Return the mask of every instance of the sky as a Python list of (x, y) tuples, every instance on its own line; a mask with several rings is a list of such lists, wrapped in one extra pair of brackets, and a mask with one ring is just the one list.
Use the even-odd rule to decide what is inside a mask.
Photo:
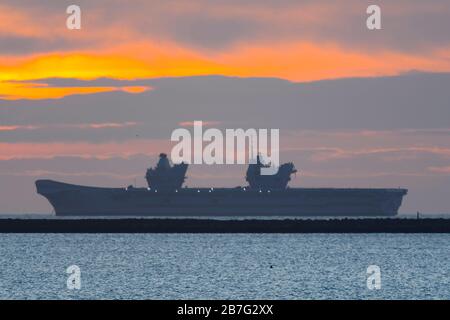
[[(407, 212), (450, 213), (450, 163), (450, 2), (446, 0), (421, 1), (417, 0), (375, 1), (381, 7), (382, 30), (368, 30), (366, 25), (368, 1), (358, 0), (335, 1), (317, 0), (179, 0), (175, 1), (137, 0), (132, 1), (104, 0), (76, 1), (81, 9), (81, 30), (68, 30), (66, 9), (73, 1), (0, 0), (0, 213), (50, 213), (51, 208), (45, 199), (35, 194), (34, 180), (48, 178), (74, 183), (111, 186), (144, 185), (145, 169), (154, 164), (160, 151), (171, 153), (170, 135), (172, 131), (195, 120), (202, 120), (218, 128), (280, 128), (280, 161), (293, 161), (299, 172), (290, 185), (300, 187), (404, 187), (410, 190), (400, 211)], [(193, 166), (188, 171), (188, 186), (235, 186), (244, 184), (245, 166)]]

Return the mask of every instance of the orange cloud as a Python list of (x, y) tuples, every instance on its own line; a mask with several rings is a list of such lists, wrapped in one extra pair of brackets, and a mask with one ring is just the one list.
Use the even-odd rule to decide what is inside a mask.
[[(10, 55), (0, 56), (0, 99), (33, 99), (60, 98), (75, 94), (89, 94), (120, 90), (112, 87), (58, 88), (12, 83), (16, 81), (27, 81), (50, 78), (65, 78), (91, 80), (103, 77), (117, 79), (142, 79), (146, 78), (215, 75), (246, 77), (276, 77), (298, 82), (351, 77), (365, 77), (394, 75), (410, 70), (450, 72), (450, 48), (446, 48), (444, 43), (419, 54), (380, 48), (375, 51), (357, 48), (330, 36), (328, 43), (313, 36), (318, 34), (307, 30), (330, 30), (347, 19), (358, 19), (364, 8), (361, 4), (348, 5), (343, 11), (342, 6), (326, 2), (274, 5), (250, 2), (246, 3), (222, 2), (212, 4), (208, 1), (194, 1), (177, 2), (152, 2), (140, 1), (133, 6), (118, 5), (121, 15), (120, 22), (104, 17), (115, 12), (112, 8), (93, 7), (83, 12), (85, 28), (74, 33), (65, 28), (65, 11), (47, 9), (43, 6), (26, 8), (13, 5), (0, 5), (0, 34), (32, 42), (52, 43), (56, 42), (59, 49), (40, 49), (41, 54)], [(232, 24), (234, 20), (253, 23), (263, 30), (271, 26), (280, 32), (280, 37), (270, 38), (259, 35), (251, 41), (245, 41), (237, 36), (219, 51), (196, 47), (193, 43), (179, 41), (176, 35), (166, 23), (182, 17), (197, 17), (199, 13), (214, 21), (224, 21)], [(425, 11), (429, 13), (446, 12), (448, 5), (416, 4), (410, 6), (389, 4), (385, 13), (397, 16), (406, 16)], [(161, 30), (161, 33), (142, 30), (141, 24), (150, 19), (154, 22), (154, 30)], [(141, 87), (120, 88), (127, 93), (141, 93), (148, 89)], [(303, 35), (292, 36), (291, 31), (303, 26), (307, 29)], [(284, 37), (285, 32), (291, 36)]]
[(15, 35), (23, 36), (28, 37), (38, 37), (42, 36), (46, 34), (45, 29), (39, 24), (33, 24), (29, 22), (35, 21), (34, 20), (32, 15), (28, 13), (17, 9), (10, 6), (0, 5), (0, 34)]
[(102, 77), (107, 77), (119, 79), (124, 79), (143, 78), (153, 76), (149, 69), (149, 65), (142, 61), (135, 59), (105, 54), (101, 55), (97, 54), (81, 54), (73, 53), (59, 54), (53, 53), (46, 55), (41, 55), (23, 58), (5, 58), (0, 66), (0, 81), (20, 81), (50, 78), (72, 78), (77, 79), (90, 80)]
[[(332, 29), (347, 19), (358, 19), (364, 11), (362, 5), (350, 5), (343, 10), (342, 6), (324, 2), (296, 4), (268, 5), (250, 2), (235, 3), (224, 2), (212, 4), (208, 1), (166, 2), (150, 2), (142, 1), (133, 6), (117, 6), (121, 11), (121, 20), (105, 19), (105, 15), (116, 11), (95, 6), (83, 12), (84, 29), (72, 33), (65, 28), (65, 13), (35, 7), (26, 8), (9, 5), (0, 6), (0, 34), (30, 42), (30, 48), (36, 42), (55, 44), (58, 49), (36, 48), (41, 54), (22, 54), (0, 56), (0, 99), (35, 99), (60, 98), (75, 94), (89, 94), (122, 90), (129, 93), (141, 93), (149, 89), (142, 87), (115, 88), (111, 87), (75, 87), (59, 88), (13, 83), (17, 81), (30, 81), (38, 79), (58, 78), (92, 80), (104, 77), (125, 80), (161, 77), (172, 77), (214, 75), (245, 77), (274, 77), (300, 82), (351, 77), (368, 77), (393, 75), (412, 70), (439, 72), (450, 71), (450, 49), (446, 43), (436, 44), (435, 50), (430, 46), (426, 51), (418, 53), (396, 50), (389, 46), (380, 45), (376, 51), (350, 44), (330, 35), (326, 44), (316, 31)], [(175, 23), (175, 18), (196, 17), (200, 13), (213, 21), (224, 21), (231, 25), (233, 21), (252, 22), (263, 31), (270, 26), (280, 33), (280, 37), (265, 37), (261, 33), (250, 40), (236, 36), (219, 50), (198, 47), (188, 41), (180, 41), (168, 25), (166, 19)], [(445, 12), (447, 5), (416, 4), (411, 6), (390, 4), (385, 13), (397, 16), (408, 16), (424, 10), (429, 13)], [(149, 19), (154, 21), (154, 31), (144, 31), (142, 25)], [(307, 30), (300, 35), (293, 35), (292, 31), (302, 27)], [(15, 45), (26, 53), (27, 46)]]
[(126, 122), (122, 123), (97, 123), (83, 124), (67, 125), (71, 127), (82, 128), (98, 129), (111, 128), (119, 128), (135, 126), (139, 123), (136, 122)]
[(427, 169), (432, 172), (440, 174), (449, 175), (450, 173), (450, 166), (446, 166), (442, 167), (428, 167)]
[(338, 78), (384, 76), (395, 75), (411, 70), (436, 71), (450, 71), (450, 50), (444, 53), (439, 51), (440, 59), (433, 55), (425, 57), (386, 51), (380, 51), (372, 54), (345, 49), (333, 44), (319, 46), (312, 43), (286, 43), (271, 47), (267, 46), (251, 47), (240, 46), (233, 52), (223, 54), (220, 58), (237, 73), (243, 76), (272, 76), (290, 80), (304, 82)]
[(3, 132), (8, 131), (25, 130), (34, 130), (39, 128), (38, 126), (24, 125), (26, 126), (20, 125), (8, 125), (6, 126), (0, 126), (0, 132), (5, 131)]
[(150, 87), (146, 86), (125, 86), (127, 87), (122, 87), (121, 90), (128, 93), (137, 94), (145, 92), (151, 89)]
[(106, 92), (121, 91), (133, 94), (138, 94), (150, 90), (150, 87), (143, 86), (137, 87), (132, 86), (118, 87), (99, 87), (95, 86), (89, 87), (52, 87), (42, 83), (12, 82), (0, 82), (0, 98), (6, 100), (31, 99), (29, 100), (48, 99), (57, 99), (72, 95), (82, 95)]
[(62, 98), (69, 95), (80, 94), (93, 94), (95, 93), (117, 91), (117, 88), (111, 87), (49, 87), (39, 84), (20, 83), (0, 82), (0, 98), (6, 100), (29, 99), (55, 99)]
[(0, 126), (0, 132), (26, 130), (35, 130), (47, 128), (65, 128), (88, 129), (99, 129), (114, 128), (118, 128), (131, 127), (139, 124), (136, 122), (125, 122), (121, 123), (97, 123), (75, 124), (68, 124), (46, 125), (38, 125), (40, 126), (32, 125), (14, 125)]
[[(202, 121), (202, 126), (204, 127), (208, 127), (217, 126), (221, 124), (221, 122), (219, 121)], [(180, 126), (185, 127), (192, 127), (194, 126), (194, 122), (192, 121), (185, 121), (178, 123)]]
[(0, 67), (0, 81), (20, 81), (50, 78), (71, 78), (89, 80), (105, 77), (117, 79), (138, 79), (171, 76), (188, 76), (218, 74), (228, 76), (240, 76), (244, 77), (261, 76), (276, 77), (296, 81), (311, 81), (346, 77), (392, 75), (411, 70), (436, 71), (450, 71), (450, 49), (446, 50), (441, 49), (434, 54), (424, 56), (386, 51), (382, 51), (371, 54), (343, 48), (335, 44), (319, 45), (312, 43), (286, 43), (274, 44), (248, 45), (242, 44), (222, 53), (216, 54), (207, 54), (173, 45), (162, 45), (158, 47), (149, 43), (135, 43), (112, 48), (96, 54), (90, 53), (54, 53), (24, 58), (3, 58)]
[[(282, 151), (303, 151), (312, 153), (311, 159), (315, 161), (329, 161), (341, 159), (348, 159), (369, 156), (377, 156), (381, 159), (390, 160), (400, 160), (414, 156), (418, 154), (429, 154), (446, 157), (446, 158), (450, 157), (450, 148), (440, 147), (417, 147), (414, 146), (410, 147), (381, 148), (377, 147), (359, 149), (355, 150), (332, 147), (317, 147), (313, 148), (295, 147), (290, 147), (282, 148)], [(402, 153), (403, 155), (395, 157), (389, 157), (381, 158), (386, 155), (399, 154)], [(409, 154), (409, 156), (404, 154)]]

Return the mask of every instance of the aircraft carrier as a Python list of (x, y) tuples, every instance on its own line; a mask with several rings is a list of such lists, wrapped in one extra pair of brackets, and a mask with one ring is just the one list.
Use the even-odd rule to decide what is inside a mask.
[(201, 216), (205, 217), (226, 216), (355, 216), (393, 216), (397, 214), (407, 190), (399, 188), (384, 189), (380, 188), (293, 188), (287, 187), (292, 175), (297, 171), (292, 163), (281, 164), (276, 175), (261, 175), (261, 169), (265, 166), (258, 155), (256, 163), (249, 165), (246, 176), (247, 186), (232, 188), (189, 188), (183, 187), (188, 167), (186, 163), (171, 165), (166, 154), (161, 154), (157, 166), (147, 170), (146, 178), (148, 183), (148, 188), (137, 188), (133, 186), (118, 188), (111, 188), (76, 185), (49, 180), (36, 180), (37, 192), (51, 203), (57, 216)]

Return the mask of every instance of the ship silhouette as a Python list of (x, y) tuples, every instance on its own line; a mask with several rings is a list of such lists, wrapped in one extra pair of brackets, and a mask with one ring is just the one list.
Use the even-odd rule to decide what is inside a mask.
[(259, 154), (254, 164), (249, 164), (246, 174), (248, 186), (232, 188), (192, 188), (182, 187), (185, 181), (188, 164), (184, 163), (171, 165), (166, 154), (162, 153), (156, 166), (148, 169), (146, 175), (148, 188), (137, 188), (131, 185), (125, 188), (109, 188), (74, 185), (50, 180), (36, 180), (37, 192), (49, 200), (57, 216), (207, 216), (211, 217), (218, 216), (393, 216), (397, 214), (403, 198), (407, 193), (407, 189), (365, 188), (288, 188), (291, 175), (297, 172), (293, 163), (282, 164), (275, 175), (261, 175), (261, 169), (270, 165), (264, 164)]

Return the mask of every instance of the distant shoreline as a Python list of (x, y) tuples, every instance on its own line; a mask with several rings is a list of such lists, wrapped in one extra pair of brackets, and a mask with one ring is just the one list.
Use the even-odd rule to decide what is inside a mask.
[(396, 218), (342, 219), (319, 219), (315, 220), (303, 219), (289, 219), (277, 220), (271, 219), (263, 220), (250, 219), (238, 220), (196, 219), (188, 218), (164, 219), (158, 218), (130, 218), (98, 219), (94, 218), (78, 219), (32, 219), (0, 218), (0, 233), (450, 233), (450, 219), (436, 218), (424, 218), (418, 219)]

